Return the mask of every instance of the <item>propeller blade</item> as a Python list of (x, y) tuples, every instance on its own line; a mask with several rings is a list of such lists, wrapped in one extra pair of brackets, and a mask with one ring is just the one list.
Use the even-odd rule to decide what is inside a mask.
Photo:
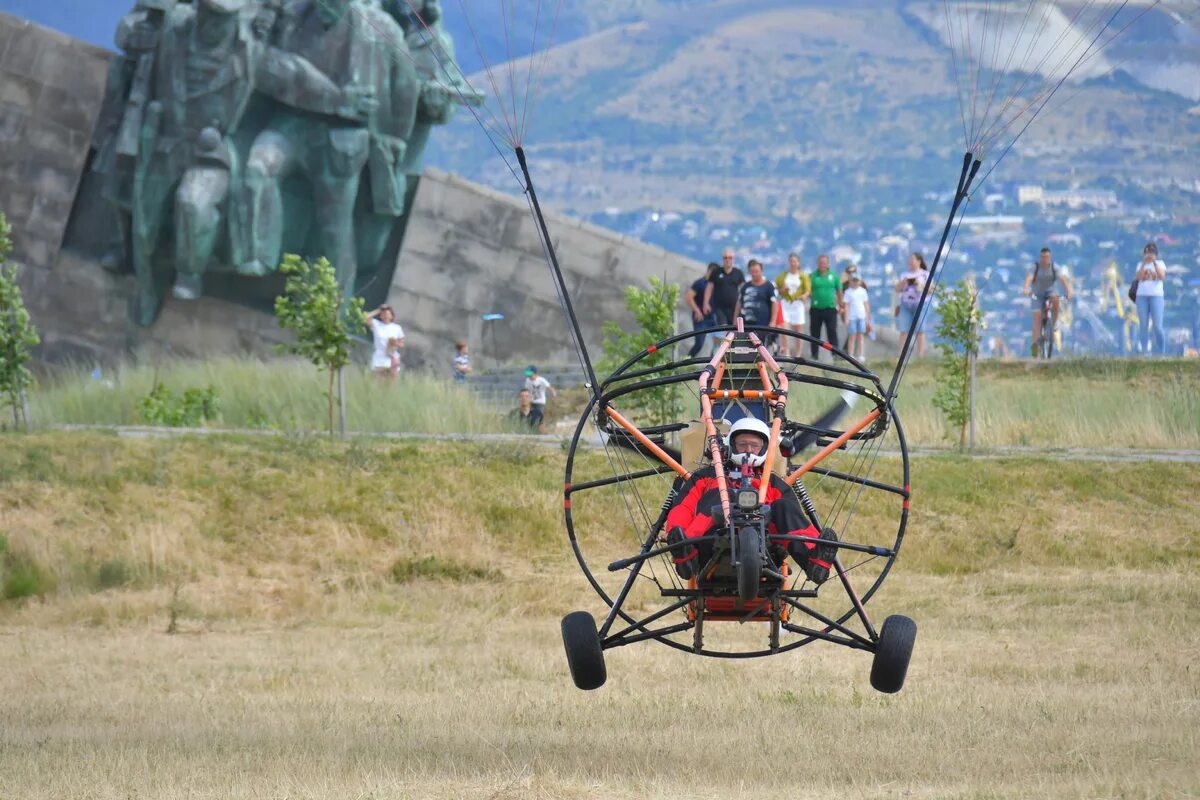
[[(860, 394), (844, 389), (840, 394), (840, 399), (831, 406), (819, 419), (812, 423), (812, 427), (820, 429), (832, 429), (844, 414), (850, 410), (860, 398)], [(804, 431), (794, 439), (794, 453), (799, 453), (812, 446), (820, 438), (820, 434), (812, 431)]]
[[(611, 445), (636, 452), (653, 459), (658, 457), (639, 442), (623, 432), (608, 433), (608, 441)], [(673, 459), (678, 462), (682, 460), (681, 451), (660, 443), (660, 448)]]

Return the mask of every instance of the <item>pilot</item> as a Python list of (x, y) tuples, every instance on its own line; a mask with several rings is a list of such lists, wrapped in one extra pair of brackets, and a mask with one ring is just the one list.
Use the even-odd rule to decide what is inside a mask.
[[(821, 532), (806, 517), (792, 488), (777, 475), (772, 473), (765, 500), (770, 507), (767, 535), (799, 535), (813, 538), (814, 542), (788, 541), (775, 543), (778, 549), (791, 555), (814, 583), (820, 584), (828, 579), (836, 548), (830, 545), (818, 545), (818, 540), (837, 541), (832, 529)], [(722, 526), (712, 515), (713, 508), (721, 503), (715, 468), (709, 466), (698, 470), (677, 490), (675, 504), (669, 512), (665, 524), (668, 531), (667, 543), (671, 545), (714, 532)], [(752, 487), (759, 489), (771, 433), (766, 424), (751, 416), (733, 423), (726, 438), (727, 454), (727, 482), (731, 496), (746, 471), (750, 471)], [(696, 546), (679, 548), (673, 555), (676, 571), (682, 579), (692, 579), (711, 556), (713, 544), (709, 540)]]

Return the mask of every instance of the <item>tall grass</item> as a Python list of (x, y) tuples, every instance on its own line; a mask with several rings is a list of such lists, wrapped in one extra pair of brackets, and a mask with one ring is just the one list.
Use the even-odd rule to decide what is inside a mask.
[[(273, 429), (292, 432), (324, 430), (327, 425), (326, 376), (305, 362), (289, 359), (268, 362), (231, 358), (208, 361), (180, 361), (158, 366), (124, 366), (98, 378), (83, 370), (69, 370), (46, 379), (31, 395), (32, 415), (35, 425), (85, 424), (132, 425), (146, 423), (139, 415), (139, 403), (158, 380), (177, 394), (188, 388), (214, 387), (219, 401), (220, 417), (211, 427)], [(347, 425), (351, 431), (476, 434), (514, 430), (504, 411), (460, 385), (420, 374), (402, 374), (395, 384), (388, 384), (362, 369), (346, 370)]]
[[(977, 403), (977, 444), (982, 447), (1024, 446), (1062, 448), (1159, 448), (1200, 449), (1200, 364), (1186, 361), (1065, 360), (1048, 364), (980, 362)], [(47, 379), (30, 394), (34, 425), (77, 424), (139, 425), (138, 404), (158, 379), (177, 394), (187, 388), (213, 386), (219, 398), (222, 413), (212, 427), (273, 429), (293, 432), (322, 431), (326, 427), (325, 376), (304, 362), (286, 359), (267, 362), (245, 359), (222, 359), (210, 361), (180, 361), (158, 366), (121, 367), (97, 380), (84, 370), (67, 371)], [(418, 374), (403, 374), (395, 385), (389, 386), (363, 370), (349, 370), (346, 382), (349, 428), (353, 431), (475, 434), (516, 431), (505, 409), (453, 382)], [(907, 372), (896, 404), (911, 445), (945, 446), (957, 440), (931, 402), (935, 386), (932, 363), (919, 361)], [(584, 390), (566, 390), (548, 408), (548, 424), (575, 419), (587, 399)], [(819, 413), (829, 397), (806, 390), (794, 392), (790, 403), (796, 418)], [(890, 364), (871, 364), (885, 378), (890, 375)]]
[[(1145, 364), (1118, 360), (1066, 361), (1050, 366), (994, 363), (982, 366), (977, 381), (976, 420), (978, 446), (1023, 446), (1069, 448), (1200, 448), (1200, 363), (1182, 361)], [(946, 444), (958, 438), (931, 403), (934, 387), (932, 369), (913, 369), (906, 375), (897, 405), (911, 442), (924, 445)]]

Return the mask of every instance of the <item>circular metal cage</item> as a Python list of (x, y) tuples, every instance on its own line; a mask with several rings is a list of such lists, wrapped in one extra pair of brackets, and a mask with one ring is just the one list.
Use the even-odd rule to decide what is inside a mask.
[[(865, 608), (886, 579), (903, 543), (910, 505), (909, 456), (900, 420), (879, 378), (864, 365), (828, 343), (797, 331), (743, 324), (732, 325), (675, 335), (637, 353), (605, 378), (580, 416), (568, 450), (564, 486), (565, 525), (571, 546), (587, 580), (609, 609), (598, 634), (605, 649), (646, 640), (710, 657), (751, 658), (786, 652), (820, 640), (874, 652), (879, 635)], [(840, 541), (829, 580), (819, 587), (798, 566), (782, 565), (787, 579), (765, 590), (762, 602), (750, 605), (721, 600), (719, 614), (714, 588), (678, 578), (662, 526), (685, 476), (721, 458), (715, 447), (728, 423), (752, 414), (773, 425), (773, 469), (787, 481), (817, 529), (832, 528)], [(737, 621), (748, 625), (712, 625), (716, 622)], [(700, 352), (711, 345), (712, 356)]]

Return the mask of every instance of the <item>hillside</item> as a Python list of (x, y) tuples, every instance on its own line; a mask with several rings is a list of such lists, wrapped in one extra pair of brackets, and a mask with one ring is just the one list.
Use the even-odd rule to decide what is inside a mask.
[[(730, 221), (861, 219), (884, 205), (907, 207), (912, 218), (924, 218), (922, 194), (952, 190), (964, 141), (951, 54), (930, 3), (888, 2), (722, 2), (655, 5), (641, 22), (608, 28), (564, 43), (550, 53), (527, 141), (542, 194), (570, 213), (588, 216), (613, 207), (706, 212), (710, 219)], [(1053, 181), (1168, 177), (1189, 180), (1200, 177), (1199, 161), (1180, 157), (1200, 150), (1200, 117), (1186, 114), (1194, 99), (1149, 88), (1137, 79), (1141, 63), (1117, 42), (1108, 58), (1087, 65), (1098, 77), (1085, 84), (1067, 84), (992, 180), (996, 182), (1021, 176)], [(485, 144), (473, 121), (465, 115), (435, 142), (430, 161), (510, 191), (513, 179)], [(1172, 68), (1184, 76), (1196, 74), (1196, 27), (1175, 22), (1165, 8), (1130, 30), (1127, 48), (1170, 43)], [(1166, 83), (1187, 94), (1194, 88), (1186, 78)], [(459, 33), (461, 51), (472, 50), (470, 35)], [(475, 75), (476, 85), (488, 86), (486, 76)], [(1128, 68), (1102, 77), (1119, 64)]]
[[(478, 87), (497, 95), (479, 68), (484, 61), (497, 66), (501, 94), (525, 95), (516, 84), (504, 85), (510, 57), (525, 77), (530, 46), (555, 42), (535, 92), (528, 145), (544, 199), (565, 212), (596, 219), (608, 208), (701, 211), (716, 222), (919, 220), (932, 213), (924, 194), (951, 190), (962, 148), (961, 116), (955, 93), (953, 44), (963, 45), (946, 31), (944, 4), (935, 0), (766, 0), (569, 0), (516, 6), (493, 0), (461, 0), (442, 3), (462, 64)], [(1200, 179), (1200, 114), (1187, 114), (1200, 99), (1200, 18), (1188, 0), (1162, 1), (1080, 71), (1099, 78), (1086, 86), (1067, 85), (992, 180), (1033, 179), (1050, 183), (1170, 179)], [(469, 115), (464, 114), (432, 140), (427, 162), (510, 192), (515, 184)], [(82, 7), (66, 0), (15, 0), (8, 11), (108, 47), (130, 0), (99, 0)], [(979, 33), (991, 9), (1008, 9), (1006, 42), (1020, 38), (1021, 2), (949, 5)], [(1040, 42), (1086, 40), (1093, 30), (1070, 26), (1080, 4), (1056, 2), (1051, 26)], [(1171, 198), (1176, 214), (1198, 213)], [(1121, 22), (1140, 12), (1142, 4), (1132, 3)]]

